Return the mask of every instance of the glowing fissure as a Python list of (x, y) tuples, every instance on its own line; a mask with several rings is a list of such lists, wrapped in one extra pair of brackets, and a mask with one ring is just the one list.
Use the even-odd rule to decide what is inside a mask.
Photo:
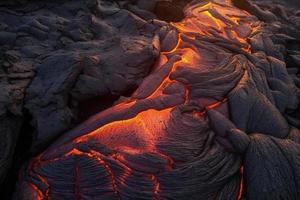
[(48, 197), (49, 197), (50, 189), (49, 183), (48, 183), (47, 179), (38, 174), (37, 173), (38, 178), (48, 187), (45, 193), (45, 196)]
[(244, 191), (244, 177), (243, 179), (244, 173), (244, 167), (243, 165), (240, 169), (241, 178), (240, 182), (239, 191), (237, 199), (240, 200), (242, 200)]
[[(96, 159), (99, 164), (104, 167), (105, 170), (108, 174), (109, 175), (112, 187), (113, 190), (116, 195), (118, 195), (119, 199), (121, 199), (118, 191), (117, 186), (115, 179), (115, 177), (109, 165), (102, 159), (101, 160), (101, 155), (99, 152), (92, 150), (90, 151), (92, 152), (87, 153), (80, 151), (77, 149), (73, 149), (68, 153), (67, 153), (66, 157), (74, 155), (85, 156), (95, 159)], [(80, 197), (79, 182), (80, 177), (80, 172), (78, 166), (79, 165), (76, 165), (75, 183), (75, 192), (77, 197)]]
[(152, 180), (154, 185), (153, 192), (155, 194), (154, 199), (156, 200), (160, 199), (159, 196), (160, 187), (160, 183), (155, 175), (150, 175), (151, 182)]
[(43, 200), (44, 198), (43, 192), (34, 184), (33, 183), (29, 183), (30, 187), (32, 187), (32, 188), (35, 192), (36, 196), (35, 194), (36, 197), (36, 200)]

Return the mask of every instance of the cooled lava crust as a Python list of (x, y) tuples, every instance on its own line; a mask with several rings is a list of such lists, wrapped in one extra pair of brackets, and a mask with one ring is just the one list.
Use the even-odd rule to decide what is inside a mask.
[[(236, 7), (229, 1), (214, 1), (207, 2), (193, 2), (184, 9), (185, 17), (182, 21), (169, 24), (157, 21), (152, 23), (161, 23), (153, 41), (153, 48), (158, 49), (160, 53), (156, 63), (131, 97), (123, 99), (109, 109), (96, 114), (77, 127), (65, 133), (46, 150), (32, 160), (21, 170), (16, 192), (15, 198), (27, 200), (93, 199), (106, 200), (144, 199), (207, 200), (217, 199), (230, 200), (236, 199), (259, 200), (300, 199), (300, 131), (288, 123), (282, 113), (288, 109), (296, 109), (298, 105), (297, 88), (288, 74), (285, 64), (276, 54), (277, 46), (264, 37), (264, 23), (259, 18), (245, 10)], [(92, 57), (89, 62), (97, 63), (97, 58)]]

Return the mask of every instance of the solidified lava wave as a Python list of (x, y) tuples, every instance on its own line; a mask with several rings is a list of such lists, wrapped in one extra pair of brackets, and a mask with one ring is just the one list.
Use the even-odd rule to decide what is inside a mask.
[(211, 125), (211, 120), (223, 122), (223, 118), (213, 112), (217, 111), (223, 115), (229, 117), (229, 99), (228, 94), (245, 83), (252, 78), (251, 72), (255, 70), (251, 63), (251, 45), (247, 39), (259, 28), (261, 23), (257, 18), (245, 11), (235, 7), (228, 1), (213, 1), (193, 4), (187, 7), (185, 11), (186, 17), (181, 22), (173, 23), (163, 28), (157, 33), (158, 41), (161, 51), (160, 57), (150, 73), (131, 97), (102, 112), (98, 113), (76, 128), (66, 133), (53, 144), (44, 152), (32, 160), (21, 175), (19, 184), (21, 189), (18, 194), (28, 200), (57, 199), (243, 199), (243, 180), (242, 175), (244, 170), (240, 156), (231, 152), (237, 148), (224, 139), (221, 131)]

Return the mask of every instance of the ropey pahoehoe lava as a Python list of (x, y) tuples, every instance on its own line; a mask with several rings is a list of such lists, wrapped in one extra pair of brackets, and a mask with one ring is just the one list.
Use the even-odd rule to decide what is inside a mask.
[[(233, 200), (286, 199), (300, 199), (300, 133), (295, 122), (290, 115), (299, 105), (298, 89), (287, 69), (285, 59), (277, 55), (281, 47), (270, 39), (280, 25), (268, 21), (275, 14), (247, 1), (240, 1), (241, 4), (229, 1), (213, 0), (211, 1), (191, 1), (184, 9), (184, 18), (179, 22), (148, 21), (157, 26), (152, 44), (159, 54), (154, 64), (131, 96), (120, 100), (111, 107), (94, 115), (78, 126), (64, 133), (43, 152), (33, 158), (21, 169), (14, 198), (27, 200), (62, 199), (138, 199), (210, 200), (215, 199)], [(283, 41), (292, 39), (280, 33), (276, 33)]]

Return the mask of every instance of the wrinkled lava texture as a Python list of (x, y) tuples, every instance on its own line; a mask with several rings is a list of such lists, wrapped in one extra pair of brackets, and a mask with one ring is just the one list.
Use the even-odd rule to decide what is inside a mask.
[[(5, 140), (1, 146), (1, 182), (5, 184), (5, 178), (16, 160), (12, 158), (22, 151), (29, 151), (22, 162), (12, 197), (17, 200), (79, 200), (83, 199), (112, 200), (168, 199), (183, 200), (300, 200), (300, 112), (299, 108), (300, 64), (300, 10), (296, 1), (201, 0), (187, 1), (154, 1), (148, 0), (122, 1), (91, 0), (87, 1), (37, 2), (33, 1), (4, 3), (0, 9), (0, 41), (3, 45), (2, 62), (3, 68), (0, 74), (0, 93), (1, 134)], [(27, 147), (17, 151), (22, 141), (30, 135), (31, 139)]]

